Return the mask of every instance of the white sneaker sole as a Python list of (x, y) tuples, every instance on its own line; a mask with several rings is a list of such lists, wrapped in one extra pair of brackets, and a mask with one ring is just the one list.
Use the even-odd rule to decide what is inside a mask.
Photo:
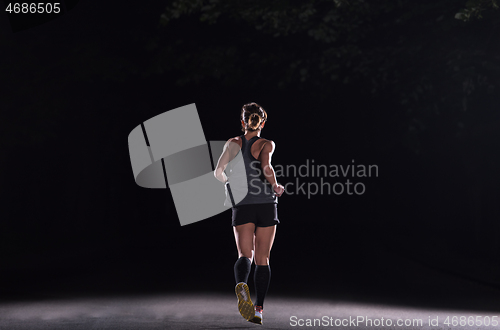
[(262, 317), (260, 313), (255, 312), (255, 316), (252, 318), (247, 321), (254, 323), (263, 325), (262, 324)]
[(248, 285), (245, 283), (241, 282), (236, 285), (235, 290), (238, 300), (238, 309), (241, 315), (247, 320), (254, 318), (255, 314), (254, 306), (251, 300)]

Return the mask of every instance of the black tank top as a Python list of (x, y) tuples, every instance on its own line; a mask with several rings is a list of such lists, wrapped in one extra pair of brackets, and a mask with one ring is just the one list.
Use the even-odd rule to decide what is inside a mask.
[[(252, 145), (261, 137), (255, 136), (247, 141), (244, 135), (240, 136), (242, 143), (241, 152), (245, 167), (247, 187), (248, 187), (248, 192), (242, 200), (232, 205), (235, 206), (250, 204), (273, 203), (278, 203), (278, 199), (269, 182), (265, 177), (264, 173), (261, 167), (261, 162), (254, 157), (251, 152)], [(228, 176), (229, 186), (231, 183), (231, 171)]]

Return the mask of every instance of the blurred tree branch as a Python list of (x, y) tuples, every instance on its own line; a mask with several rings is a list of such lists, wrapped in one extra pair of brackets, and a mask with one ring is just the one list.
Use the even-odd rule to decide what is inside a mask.
[[(471, 112), (471, 104), (481, 99), (491, 98), (500, 78), (500, 68), (492, 44), (488, 41), (496, 22), (492, 19), (484, 19), (466, 28), (456, 17), (456, 1), (449, 0), (412, 2), (407, 0), (373, 2), (364, 0), (336, 1), (327, 0), (297, 1), (288, 0), (268, 1), (177, 0), (167, 6), (160, 20), (164, 27), (173, 31), (183, 22), (197, 22), (203, 27), (187, 37), (171, 35), (168, 44), (164, 44), (154, 66), (162, 72), (177, 72), (179, 85), (196, 84), (214, 79), (228, 85), (239, 84), (244, 77), (246, 84), (257, 86), (265, 84), (270, 88), (307, 90), (314, 99), (327, 103), (333, 91), (344, 85), (356, 86), (360, 95), (365, 95), (384, 103), (390, 108), (402, 110), (406, 119), (399, 121), (409, 143), (415, 151), (419, 149), (419, 137), (446, 116), (451, 136), (458, 136), (463, 133), (465, 112)], [(497, 7), (496, 0), (474, 0), (466, 3), (467, 17), (478, 16), (485, 10)]]
[(468, 0), (465, 5), (465, 8), (461, 9), (455, 16), (455, 18), (464, 21), (469, 21), (473, 17), (479, 18), (483, 18), (481, 13), (486, 10), (493, 9), (497, 9), (499, 8), (498, 4), (498, 0)]

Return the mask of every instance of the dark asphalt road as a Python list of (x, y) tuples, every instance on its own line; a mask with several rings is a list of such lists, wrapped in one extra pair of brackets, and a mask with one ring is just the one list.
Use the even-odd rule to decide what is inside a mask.
[[(114, 329), (119, 330), (132, 329), (136, 330), (149, 329), (248, 329), (256, 328), (279, 329), (301, 328), (314, 329), (488, 329), (499, 328), (492, 326), (445, 326), (446, 317), (461, 316), (474, 316), (474, 323), (500, 314), (489, 311), (480, 311), (422, 308), (390, 305), (379, 303), (367, 303), (337, 300), (298, 298), (270, 297), (266, 300), (263, 326), (247, 322), (238, 314), (235, 296), (228, 294), (191, 294), (170, 294), (142, 296), (134, 296), (70, 298), (41, 301), (10, 303), (3, 303), (0, 307), (0, 329), (28, 329), (32, 330), (45, 329)], [(307, 319), (320, 319), (315, 326), (307, 326)], [(438, 320), (439, 325), (429, 325), (429, 319)], [(406, 322), (407, 326), (396, 326), (397, 322)], [(370, 327), (367, 319), (371, 319), (373, 323)], [(335, 326), (335, 321), (339, 325), (343, 323), (347, 326)], [(381, 326), (389, 323), (393, 326)], [(494, 320), (500, 321), (496, 316)]]
[[(85, 279), (95, 283), (96, 279), (75, 278), (73, 282), (67, 282), (56, 291), (48, 288), (35, 294), (3, 295), (0, 304), (0, 328), (9, 330), (24, 329), (34, 330), (43, 329), (114, 329), (118, 330), (175, 329), (250, 329), (255, 328), (278, 329), (304, 328), (312, 329), (495, 329), (494, 320), (500, 319), (500, 295), (498, 289), (429, 269), (412, 262), (401, 262), (402, 273), (394, 274), (401, 281), (395, 282), (389, 277), (386, 282), (379, 281), (379, 287), (366, 290), (370, 285), (358, 286), (345, 286), (343, 291), (335, 292), (334, 287), (342, 287), (320, 279), (297, 287), (281, 283), (276, 276), (273, 280), (264, 307), (264, 322), (262, 326), (247, 322), (238, 313), (232, 283), (208, 288), (202, 282), (194, 282), (186, 286), (187, 281), (179, 282), (177, 289), (159, 290), (155, 293), (150, 292), (109, 293), (85, 291), (71, 292), (71, 287), (81, 287)], [(454, 321), (453, 316), (463, 316), (475, 325), (445, 324), (448, 316), (450, 323)], [(101, 275), (100, 279), (106, 284), (118, 277), (110, 272), (108, 281)], [(314, 326), (307, 326), (307, 319), (319, 319)], [(434, 320), (438, 318), (439, 325), (429, 325), (429, 319)], [(397, 326), (398, 320), (412, 325)], [(371, 319), (374, 323), (370, 327), (365, 318)], [(335, 321), (343, 323), (348, 326), (336, 326)], [(393, 326), (386, 326), (389, 318)], [(304, 288), (312, 289), (309, 293)]]
[[(125, 263), (102, 269), (51, 278), (51, 273), (31, 272), (19, 277), (3, 273), (0, 289), (0, 329), (16, 330), (61, 329), (67, 330), (80, 329), (132, 329), (136, 330), (157, 329), (249, 329), (253, 328), (280, 329), (314, 328), (327, 329), (499, 329), (500, 325), (494, 326), (493, 317), (500, 318), (500, 289), (446, 273), (374, 248), (366, 249), (365, 258), (349, 261), (336, 258), (332, 267), (310, 267), (308, 274), (294, 272), (293, 264), (274, 263), (270, 289), (265, 301), (263, 326), (249, 323), (239, 315), (236, 304), (231, 261), (213, 270), (206, 265), (201, 273), (182, 270), (174, 260), (166, 270), (146, 268), (154, 262), (144, 257), (142, 263)], [(446, 318), (453, 322), (452, 316), (464, 316), (471, 325), (445, 324)], [(335, 321), (346, 324), (346, 320), (359, 318), (360, 323), (348, 322), (348, 326), (335, 326)], [(320, 319), (322, 325), (307, 326), (307, 319)], [(411, 326), (397, 326), (397, 319), (410, 322)], [(371, 327), (360, 317), (372, 319), (374, 323)], [(387, 319), (392, 320), (392, 326), (382, 326), (382, 317), (387, 325)], [(439, 325), (429, 325), (429, 319), (438, 319)], [(383, 260), (390, 261), (391, 268), (387, 269)], [(248, 284), (253, 291), (253, 280)]]

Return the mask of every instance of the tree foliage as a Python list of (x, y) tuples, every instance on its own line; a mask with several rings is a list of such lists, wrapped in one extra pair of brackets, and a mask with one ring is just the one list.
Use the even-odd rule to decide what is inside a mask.
[[(191, 38), (179, 37), (163, 47), (162, 56), (155, 64), (160, 71), (177, 71), (179, 84), (199, 83), (213, 79), (227, 85), (236, 84), (244, 77), (247, 84), (260, 85), (265, 81), (270, 88), (307, 90), (313, 98), (326, 101), (333, 91), (343, 85), (355, 86), (361, 95), (373, 98), (403, 112), (405, 118), (401, 124), (409, 143), (415, 150), (419, 150), (419, 136), (437, 122), (436, 118), (447, 116), (449, 128), (447, 134), (455, 136), (462, 134), (466, 117), (472, 103), (491, 96), (499, 82), (500, 72), (492, 39), (497, 23), (492, 17), (466, 24), (462, 21), (481, 16), (486, 10), (497, 8), (496, 0), (473, 0), (466, 3), (460, 15), (456, 14), (460, 9), (455, 0), (419, 1), (399, 0), (395, 1), (335, 0), (292, 1), (288, 0), (267, 1), (177, 0), (168, 5), (161, 17), (161, 23), (166, 29), (182, 21), (200, 24), (205, 32)], [(177, 58), (174, 54), (189, 54)]]
[(495, 9), (499, 8), (497, 0), (470, 0), (465, 4), (465, 8), (462, 8), (455, 16), (455, 18), (465, 21), (469, 21), (470, 19), (474, 17), (478, 18), (482, 18), (482, 12), (486, 10)]

